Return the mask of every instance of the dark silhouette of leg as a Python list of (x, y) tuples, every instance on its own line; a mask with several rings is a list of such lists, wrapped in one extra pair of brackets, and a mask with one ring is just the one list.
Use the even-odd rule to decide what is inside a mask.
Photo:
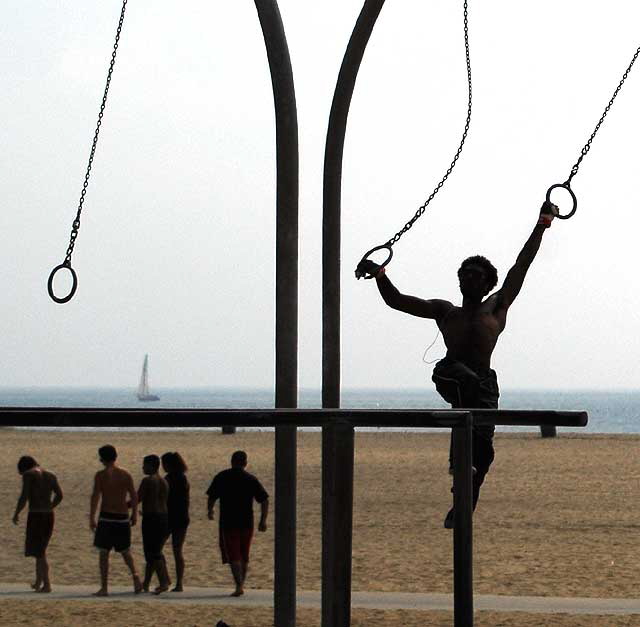
[(144, 592), (149, 592), (150, 583), (154, 573), (153, 563), (149, 562), (145, 562), (145, 574), (142, 586)]
[(100, 589), (93, 595), (97, 596), (108, 596), (108, 584), (109, 562), (109, 551), (101, 549), (99, 553), (99, 562), (101, 585)]
[(176, 584), (172, 591), (183, 592), (183, 582), (185, 566), (185, 563), (183, 555), (183, 546), (185, 541), (187, 528), (174, 530), (172, 533), (172, 546), (175, 564), (176, 574)]
[(124, 561), (128, 568), (132, 576), (134, 587), (134, 591), (137, 595), (143, 591), (143, 586), (136, 569), (135, 563), (129, 549), (122, 552), (122, 556)]
[(51, 587), (49, 577), (49, 567), (48, 562), (46, 556), (46, 552), (40, 557), (36, 558), (36, 564), (37, 580), (39, 579), (41, 583), (41, 587), (37, 588), (37, 592), (47, 593), (51, 592)]
[(155, 589), (154, 594), (160, 594), (167, 591), (171, 582), (168, 573), (166, 562), (164, 555), (161, 555), (159, 559), (154, 562), (155, 568), (158, 575), (159, 582), (159, 586)]
[(236, 587), (235, 591), (230, 596), (241, 596), (244, 592), (243, 585), (244, 581), (243, 570), (243, 563), (240, 561), (234, 561), (230, 562), (230, 566)]

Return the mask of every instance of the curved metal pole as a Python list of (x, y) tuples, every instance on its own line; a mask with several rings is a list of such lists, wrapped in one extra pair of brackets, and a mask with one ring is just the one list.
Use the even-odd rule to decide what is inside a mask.
[[(297, 113), (292, 67), (283, 24), (276, 0), (254, 0), (264, 38), (270, 69), (273, 91), (276, 121), (277, 196), (276, 239), (276, 313), (275, 408), (297, 408), (298, 280), (298, 142)], [(297, 428), (292, 426), (276, 427), (275, 474), (275, 555), (274, 578), (274, 623), (279, 627), (295, 627), (296, 593), (296, 468)]]
[[(384, 0), (366, 0), (359, 16), (347, 47), (338, 77), (330, 114), (325, 150), (323, 193), (323, 241), (322, 262), (323, 274), (322, 408), (340, 408), (340, 304), (341, 180), (343, 151), (348, 113), (358, 71), (373, 28), (384, 4)], [(323, 427), (322, 456), (323, 513), (322, 544), (322, 627), (348, 627), (350, 623), (354, 441), (353, 426)]]
[(365, 49), (385, 0), (366, 0), (359, 16), (346, 50), (339, 74), (333, 98), (329, 121), (325, 150), (323, 188), (323, 247), (322, 256), (323, 278), (323, 341), (322, 402), (324, 408), (338, 408), (340, 404), (340, 295), (341, 185), (343, 151), (348, 113), (357, 76)]

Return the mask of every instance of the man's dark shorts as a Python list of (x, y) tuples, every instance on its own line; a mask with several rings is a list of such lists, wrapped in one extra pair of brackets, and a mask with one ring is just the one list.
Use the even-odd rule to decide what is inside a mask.
[(51, 510), (50, 512), (29, 512), (27, 519), (25, 545), (25, 556), (40, 558), (44, 556), (52, 534), (54, 525), (54, 514)]
[(483, 369), (473, 369), (458, 361), (446, 357), (437, 363), (434, 369), (432, 378), (437, 390), (446, 402), (451, 404), (453, 408), (485, 408), (498, 409), (499, 390), (495, 371), (489, 368)]
[(142, 526), (142, 533), (144, 557), (147, 563), (152, 563), (163, 558), (162, 550), (169, 535), (168, 518), (167, 514), (157, 513), (148, 513), (143, 515)]
[[(481, 369), (473, 369), (459, 361), (446, 357), (435, 365), (432, 378), (440, 395), (455, 408), (474, 408), (497, 409), (500, 394), (495, 371), (489, 368)], [(474, 484), (481, 485), (488, 470), (494, 459), (493, 438), (495, 430), (494, 425), (473, 425), (473, 464), (476, 468), (477, 473), (474, 477)], [(452, 462), (452, 454), (450, 449), (450, 465)]]
[(94, 546), (101, 550), (109, 551), (113, 549), (117, 552), (125, 552), (130, 548), (131, 542), (131, 528), (128, 514), (118, 514), (105, 512), (101, 512), (99, 516), (98, 523), (94, 538)]

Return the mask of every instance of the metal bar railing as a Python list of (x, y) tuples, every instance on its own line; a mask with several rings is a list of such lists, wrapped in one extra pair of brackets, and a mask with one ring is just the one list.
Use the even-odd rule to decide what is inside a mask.
[(460, 420), (471, 410), (474, 416), (474, 424), (489, 424), (527, 427), (545, 425), (577, 428), (586, 426), (588, 418), (585, 411), (522, 410), (408, 409), (307, 409), (298, 408), (268, 409), (234, 409), (90, 408), (64, 407), (0, 407), (0, 426), (79, 427), (122, 427), (151, 428), (220, 427), (224, 425), (243, 427), (275, 427), (279, 426), (320, 427), (347, 421), (354, 427), (451, 428), (460, 424)]

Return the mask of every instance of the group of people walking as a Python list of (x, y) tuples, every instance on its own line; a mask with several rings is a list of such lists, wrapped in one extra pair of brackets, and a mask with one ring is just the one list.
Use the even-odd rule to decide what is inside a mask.
[[(98, 449), (98, 457), (104, 468), (96, 473), (90, 501), (89, 525), (94, 534), (94, 546), (98, 549), (101, 585), (95, 596), (108, 596), (109, 557), (112, 550), (120, 553), (131, 574), (135, 593), (148, 592), (155, 574), (159, 582), (153, 593), (160, 594), (169, 590), (171, 582), (163, 551), (166, 541), (171, 538), (176, 573), (175, 592), (183, 591), (185, 563), (183, 549), (189, 524), (190, 486), (186, 476), (187, 466), (179, 452), (167, 452), (160, 457), (155, 454), (144, 456), (142, 468), (145, 475), (136, 491), (131, 474), (117, 464), (117, 452), (114, 446), (108, 444)], [(223, 563), (229, 563), (235, 584), (234, 596), (243, 595), (254, 525), (253, 516), (253, 500), (257, 501), (261, 508), (258, 531), (266, 531), (269, 495), (257, 478), (246, 471), (247, 455), (244, 451), (235, 451), (231, 458), (231, 467), (215, 475), (206, 493), (208, 518), (213, 521), (215, 501), (220, 500), (219, 543)], [(20, 514), (28, 503), (29, 508), (26, 527), (25, 554), (36, 558), (36, 578), (31, 587), (38, 592), (51, 592), (51, 586), (46, 551), (54, 529), (54, 509), (63, 501), (63, 492), (55, 475), (41, 467), (33, 457), (23, 455), (18, 462), (18, 471), (22, 478), (22, 487), (13, 518), (14, 524), (18, 525)], [(131, 528), (137, 524), (139, 507), (142, 515), (142, 540), (145, 563), (144, 579), (140, 579), (131, 550)], [(164, 478), (160, 473), (161, 466), (165, 473)]]

